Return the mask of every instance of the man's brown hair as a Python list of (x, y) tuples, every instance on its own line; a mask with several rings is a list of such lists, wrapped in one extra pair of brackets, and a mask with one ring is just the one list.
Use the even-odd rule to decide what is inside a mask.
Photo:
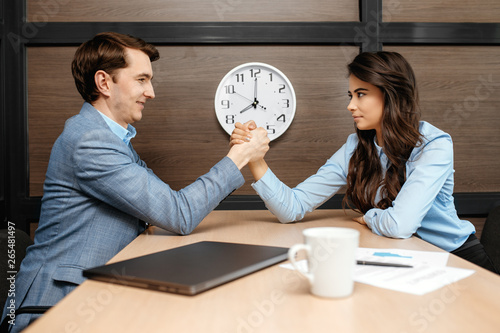
[(96, 72), (102, 70), (111, 75), (118, 69), (127, 67), (126, 54), (126, 48), (136, 49), (145, 53), (149, 58), (151, 62), (155, 61), (159, 59), (159, 52), (154, 46), (138, 38), (128, 35), (112, 32), (104, 32), (98, 34), (92, 39), (82, 44), (75, 53), (72, 63), (72, 72), (77, 89), (84, 100), (90, 103), (94, 102), (99, 96), (99, 92), (96, 86), (94, 78)]

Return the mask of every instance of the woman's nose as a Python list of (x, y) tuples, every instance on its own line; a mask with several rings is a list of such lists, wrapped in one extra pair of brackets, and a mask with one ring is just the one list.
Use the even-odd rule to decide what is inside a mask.
[(357, 109), (355, 102), (354, 104), (353, 99), (351, 99), (347, 107), (348, 111), (352, 112), (356, 110), (356, 107)]

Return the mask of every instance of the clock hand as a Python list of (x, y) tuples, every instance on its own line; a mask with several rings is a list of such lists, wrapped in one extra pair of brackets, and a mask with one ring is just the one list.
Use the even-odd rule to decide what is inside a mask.
[(256, 101), (254, 102), (239, 112), (242, 113), (252, 108), (252, 107), (256, 109), (258, 105), (261, 109), (266, 110), (267, 108), (261, 105), (260, 105), (258, 101)]
[(253, 105), (255, 104), (253, 103), (251, 104), (239, 112), (242, 113), (256, 106)]
[(254, 93), (254, 101), (252, 101), (248, 98), (242, 95), (235, 91), (234, 90), (234, 94), (235, 94), (253, 103), (251, 104), (239, 112), (242, 113), (248, 110), (252, 107), (256, 109), (258, 105), (261, 109), (266, 110), (267, 108), (259, 104), (259, 102), (257, 99), (257, 78), (255, 78)]
[(254, 91), (254, 102), (257, 102), (258, 104), (257, 97), (257, 78), (255, 78)]
[(257, 82), (258, 84), (257, 78), (255, 78), (254, 93), (254, 100), (253, 105), (254, 103), (254, 108), (257, 108), (258, 105), (261, 109), (266, 110), (267, 108), (259, 104), (261, 103), (257, 100)]
[(235, 91), (234, 92), (235, 94), (249, 101), (250, 102), (254, 102), (252, 100), (242, 95)]

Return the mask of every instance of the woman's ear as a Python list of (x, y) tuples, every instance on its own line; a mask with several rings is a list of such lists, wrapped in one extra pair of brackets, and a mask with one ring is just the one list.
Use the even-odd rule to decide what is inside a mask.
[(96, 86), (99, 92), (103, 95), (107, 97), (111, 96), (110, 95), (110, 81), (112, 81), (112, 79), (110, 75), (104, 71), (102, 70), (98, 70), (95, 74), (94, 78)]

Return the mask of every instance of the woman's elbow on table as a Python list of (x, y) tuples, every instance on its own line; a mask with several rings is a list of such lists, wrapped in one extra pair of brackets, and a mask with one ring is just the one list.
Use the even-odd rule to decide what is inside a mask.
[(377, 214), (370, 216), (365, 215), (365, 220), (370, 228), (375, 233), (379, 235), (388, 237), (393, 238), (408, 238), (412, 236), (415, 232), (417, 228), (414, 227), (415, 223), (409, 220), (402, 220), (393, 218), (390, 214), (386, 213), (381, 215)]

